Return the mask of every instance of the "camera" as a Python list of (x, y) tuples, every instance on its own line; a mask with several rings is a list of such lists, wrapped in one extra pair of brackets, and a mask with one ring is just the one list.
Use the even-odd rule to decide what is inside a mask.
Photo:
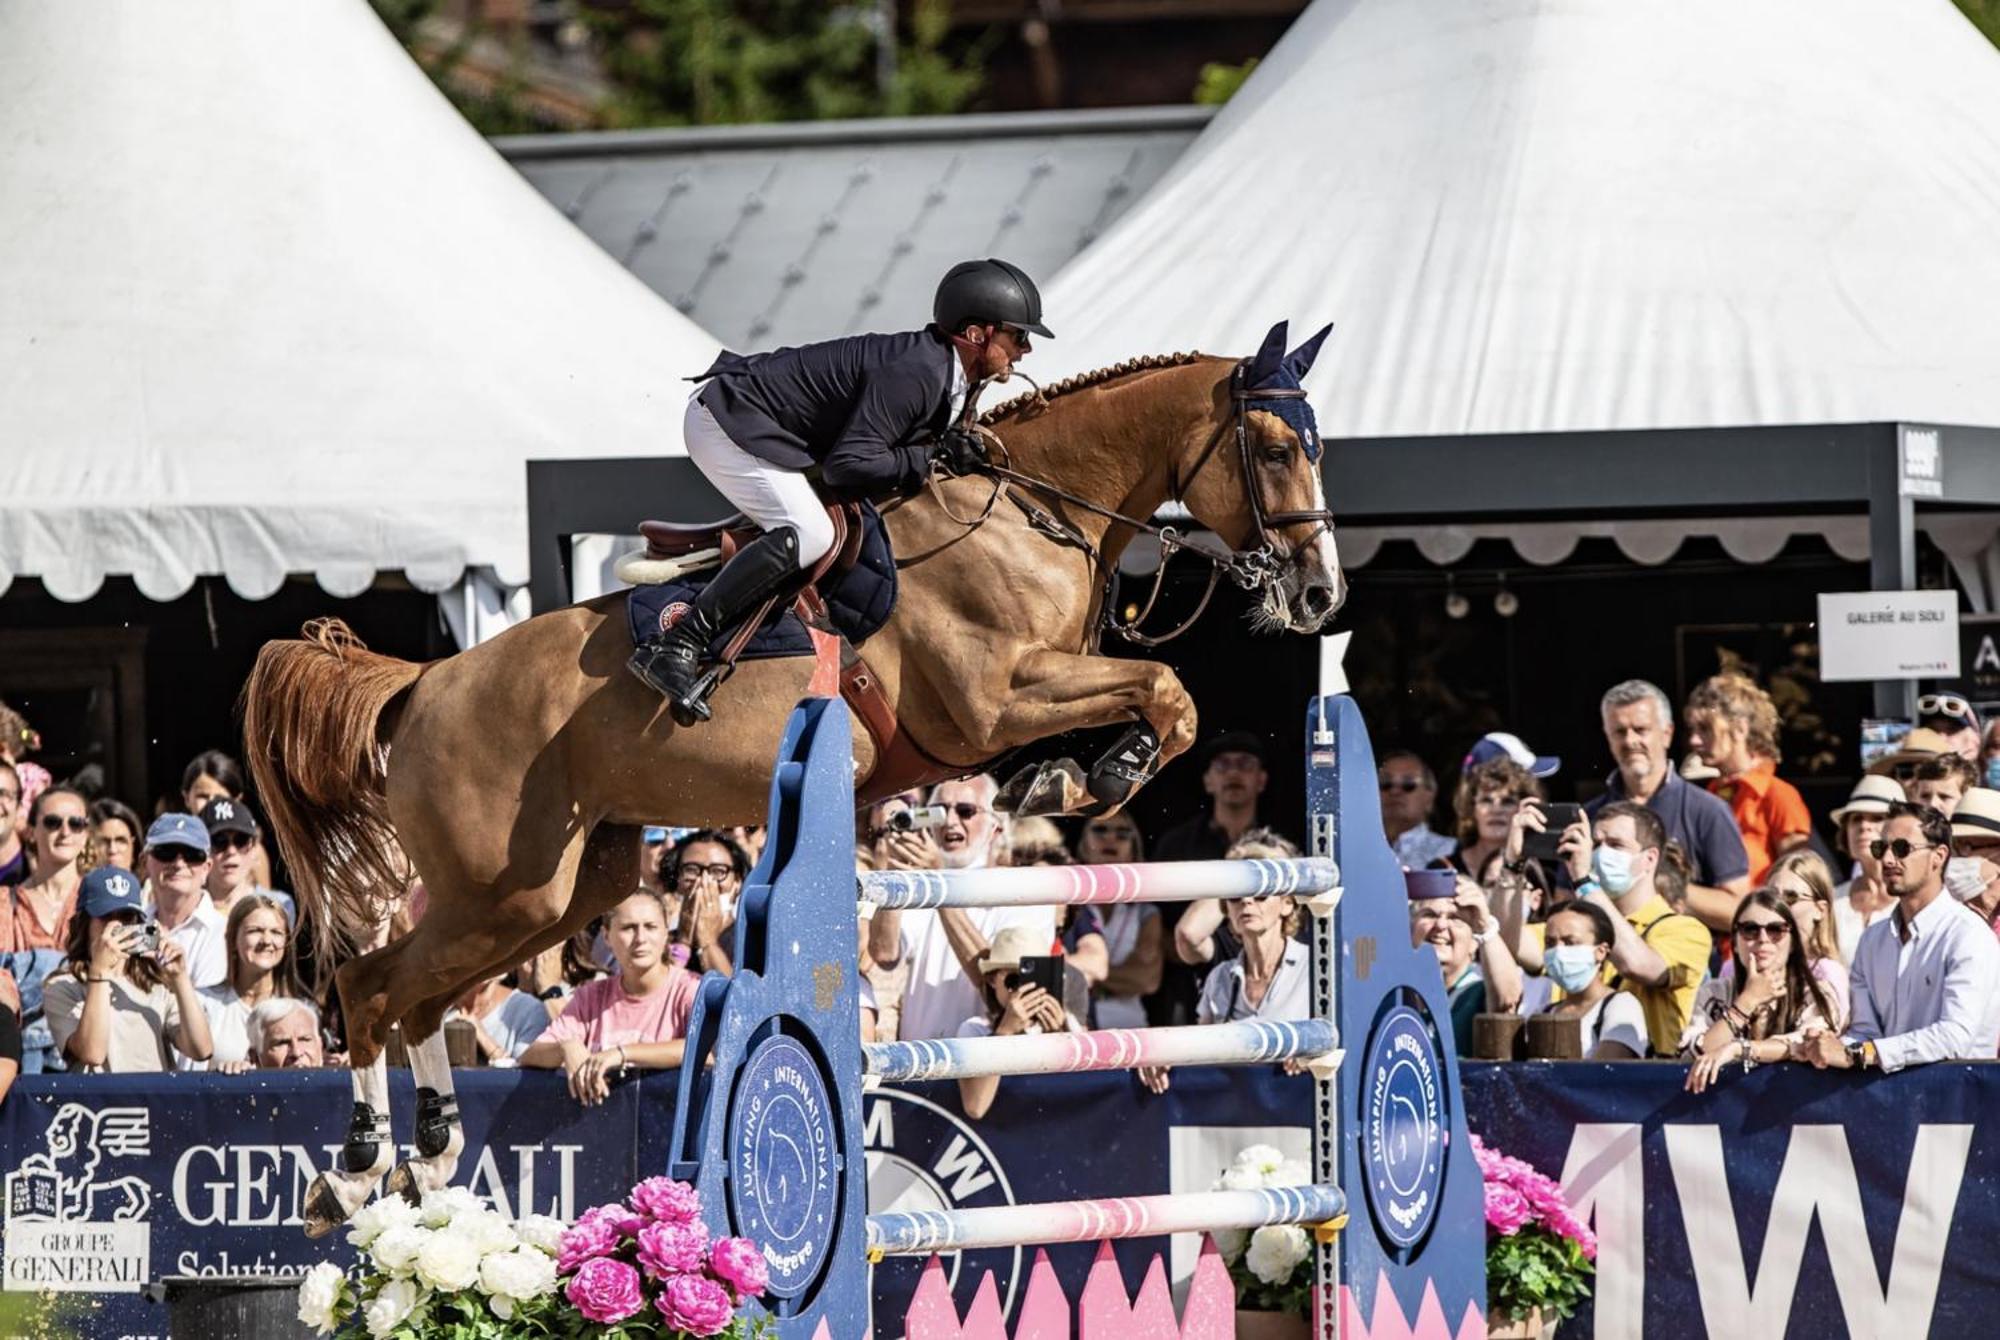
[(903, 833), (932, 830), (942, 826), (948, 817), (947, 807), (940, 805), (928, 805), (901, 810), (889, 815), (884, 826), (886, 831)]

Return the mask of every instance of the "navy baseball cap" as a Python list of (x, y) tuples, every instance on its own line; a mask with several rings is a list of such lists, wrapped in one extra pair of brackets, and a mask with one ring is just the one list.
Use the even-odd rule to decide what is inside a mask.
[(206, 856), (212, 850), (208, 828), (196, 816), (177, 812), (162, 815), (153, 822), (146, 833), (145, 848), (151, 850), (158, 847), (178, 845), (196, 850)]
[(122, 911), (144, 912), (140, 879), (131, 872), (117, 866), (104, 866), (91, 871), (80, 882), (79, 904), (87, 916), (104, 917)]
[(1504, 732), (1493, 732), (1482, 737), (1465, 757), (1461, 769), (1468, 771), (1483, 764), (1502, 758), (1508, 758), (1537, 778), (1545, 779), (1553, 776), (1561, 769), (1560, 757), (1536, 755), (1517, 735)]

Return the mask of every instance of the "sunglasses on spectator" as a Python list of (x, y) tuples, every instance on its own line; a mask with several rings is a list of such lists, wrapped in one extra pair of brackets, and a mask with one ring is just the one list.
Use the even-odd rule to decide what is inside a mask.
[(66, 828), (73, 833), (83, 833), (88, 831), (90, 824), (88, 818), (81, 816), (66, 816), (50, 814), (41, 817), (40, 825), (43, 830), (52, 833), (59, 832)]
[(208, 861), (208, 855), (194, 848), (178, 845), (169, 844), (151, 848), (149, 854), (165, 866), (180, 863), (195, 867)]
[(727, 880), (735, 874), (735, 867), (728, 863), (699, 864), (693, 863), (684, 863), (678, 868), (677, 882), (686, 883), (705, 874), (718, 881)]
[(1974, 715), (1968, 700), (1956, 695), (1944, 694), (1922, 696), (1918, 701), (1917, 710), (1920, 717), (1943, 716), (1955, 719), (1971, 719)]
[(1790, 934), (1790, 928), (1783, 922), (1744, 921), (1737, 924), (1734, 933), (1747, 942), (1766, 941), (1772, 943), (1780, 942)]
[(251, 835), (239, 832), (217, 833), (211, 835), (212, 849), (217, 851), (234, 850), (247, 850), (253, 847), (256, 841)]
[(1779, 898), (1788, 906), (1796, 906), (1803, 903), (1817, 902), (1816, 895), (1809, 890), (1794, 890), (1787, 892), (1778, 892)]
[(975, 817), (985, 812), (985, 807), (972, 802), (960, 801), (948, 807), (961, 822), (968, 822)]
[(1378, 786), (1381, 791), (1398, 791), (1410, 793), (1423, 788), (1422, 780), (1407, 778), (1383, 778), (1378, 780)]
[(1869, 851), (1873, 858), (1879, 861), (1887, 855), (1893, 855), (1899, 860), (1906, 860), (1913, 852), (1933, 849), (1933, 844), (1919, 844), (1900, 838), (1893, 840), (1876, 839), (1869, 844)]

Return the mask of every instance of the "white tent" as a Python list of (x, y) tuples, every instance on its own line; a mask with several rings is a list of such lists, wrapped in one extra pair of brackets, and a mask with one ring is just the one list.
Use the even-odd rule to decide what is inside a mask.
[(717, 345), (567, 223), (463, 122), (360, 0), (205, 0), (187, 5), (138, 0), (17, 0), (0, 7), (0, 587), (32, 574), (63, 600), (86, 600), (109, 574), (131, 574), (147, 596), (168, 600), (211, 573), (249, 599), (271, 595), (288, 574), (311, 573), (329, 593), (356, 594), (389, 569), (438, 592), (462, 634), (502, 611), (497, 590), (527, 581), (524, 461), (533, 458), (679, 454), (683, 377), (704, 368)]
[(1060, 338), (1042, 343), (1028, 370), (1050, 376), (1176, 347), (1248, 354), (1274, 319), (1290, 317), (1296, 334), (1337, 323), (1308, 384), (1328, 436), (1383, 437), (1908, 420), (2000, 426), (2000, 56), (1946, 0), (1693, 0), (1667, 5), (1615, 0), (1317, 0), (1165, 179), (1051, 284), (1045, 310)]

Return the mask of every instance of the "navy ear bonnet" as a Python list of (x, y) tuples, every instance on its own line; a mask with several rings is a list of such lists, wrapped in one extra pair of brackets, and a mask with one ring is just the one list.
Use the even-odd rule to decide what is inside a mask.
[(1299, 389), (1332, 327), (1328, 324), (1288, 355), (1285, 351), (1289, 322), (1279, 321), (1267, 334), (1262, 346), (1245, 369), (1242, 386), (1252, 395), (1254, 407), (1276, 415), (1296, 434), (1310, 462), (1318, 464), (1322, 447), (1313, 411), (1306, 397), (1255, 400), (1254, 393), (1260, 390)]

